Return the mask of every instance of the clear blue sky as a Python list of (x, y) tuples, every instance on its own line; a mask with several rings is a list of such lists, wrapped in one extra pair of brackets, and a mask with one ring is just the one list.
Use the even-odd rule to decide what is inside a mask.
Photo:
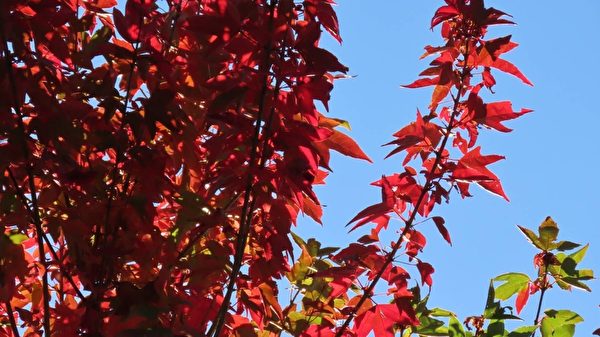
[[(597, 212), (600, 208), (598, 116), (600, 68), (598, 64), (600, 49), (600, 1), (489, 1), (485, 3), (511, 14), (518, 25), (490, 29), (490, 36), (511, 35), (521, 46), (505, 56), (516, 64), (536, 86), (528, 87), (513, 77), (498, 75), (493, 100), (512, 100), (516, 109), (531, 108), (534, 112), (508, 124), (514, 131), (508, 134), (484, 131), (480, 137), (483, 152), (505, 155), (507, 159), (490, 167), (500, 177), (511, 202), (507, 202), (473, 186), (474, 198), (462, 200), (455, 194), (449, 205), (436, 208), (436, 212), (445, 217), (455, 246), (449, 247), (430, 225), (421, 228), (429, 239), (424, 258), (436, 267), (431, 304), (456, 311), (462, 317), (480, 314), (484, 305), (489, 279), (504, 272), (515, 271), (533, 275), (532, 257), (536, 252), (516, 229), (517, 224), (535, 228), (549, 214), (559, 223), (562, 238), (591, 245), (582, 266), (593, 269), (600, 276), (600, 227)], [(414, 119), (416, 108), (426, 109), (432, 89), (402, 89), (400, 85), (412, 82), (429, 61), (418, 59), (427, 44), (442, 45), (440, 34), (429, 30), (430, 17), (443, 0), (381, 0), (377, 1), (339, 0), (337, 8), (344, 43), (341, 47), (325, 37), (325, 46), (333, 51), (357, 78), (336, 82), (329, 115), (349, 120), (353, 128), (350, 133), (374, 161), (374, 165), (336, 155), (332, 160), (333, 174), (328, 178), (326, 187), (318, 188), (319, 199), (325, 204), (324, 228), (305, 219), (296, 230), (304, 237), (313, 236), (330, 245), (344, 246), (365, 232), (347, 233), (344, 225), (361, 209), (380, 200), (379, 190), (368, 185), (382, 175), (401, 171), (401, 157), (382, 160), (390, 149), (379, 147), (392, 139), (391, 134)], [(553, 288), (545, 299), (544, 308), (571, 309), (581, 314), (586, 320), (577, 327), (577, 336), (589, 336), (600, 324), (600, 281), (590, 282), (592, 293), (575, 290), (570, 294)], [(528, 324), (532, 323), (538, 295), (534, 296), (522, 314)]]

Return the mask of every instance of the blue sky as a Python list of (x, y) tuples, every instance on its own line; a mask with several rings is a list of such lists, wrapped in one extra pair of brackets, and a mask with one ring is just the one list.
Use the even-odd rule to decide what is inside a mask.
[[(511, 76), (495, 75), (498, 83), (492, 101), (511, 100), (516, 108), (532, 108), (534, 112), (508, 124), (514, 131), (508, 134), (483, 131), (480, 137), (483, 154), (505, 154), (506, 159), (490, 167), (500, 177), (511, 202), (507, 202), (473, 186), (474, 197), (463, 200), (455, 194), (449, 204), (436, 208), (436, 213), (445, 217), (454, 245), (448, 246), (430, 224), (420, 227), (428, 237), (428, 246), (423, 258), (436, 268), (430, 304), (456, 311), (462, 317), (480, 314), (484, 306), (489, 278), (510, 271), (534, 274), (532, 259), (536, 251), (515, 228), (517, 224), (535, 229), (547, 215), (552, 216), (562, 229), (559, 238), (590, 244), (588, 255), (581, 265), (600, 274), (600, 227), (597, 212), (600, 208), (598, 169), (600, 165), (597, 123), (600, 69), (597, 63), (600, 44), (600, 1), (592, 0), (572, 2), (553, 1), (486, 1), (486, 5), (495, 7), (511, 14), (519, 25), (490, 28), (490, 37), (511, 34), (520, 47), (506, 54), (506, 58), (517, 65), (536, 86), (530, 88)], [(389, 149), (379, 146), (391, 140), (393, 133), (414, 119), (416, 108), (426, 110), (432, 89), (403, 89), (400, 85), (412, 82), (429, 62), (419, 59), (425, 45), (440, 45), (442, 41), (438, 32), (429, 30), (431, 15), (444, 1), (402, 0), (385, 0), (373, 1), (339, 0), (337, 8), (344, 43), (340, 46), (327, 37), (323, 43), (338, 56), (356, 78), (336, 82), (329, 115), (348, 120), (352, 126), (351, 134), (374, 161), (374, 165), (336, 155), (332, 160), (333, 174), (328, 178), (326, 186), (317, 190), (322, 203), (326, 205), (323, 227), (304, 219), (296, 230), (303, 238), (312, 236), (329, 245), (345, 246), (365, 232), (347, 233), (345, 224), (361, 209), (380, 200), (379, 190), (368, 185), (382, 175), (401, 171), (401, 156), (383, 160)], [(594, 292), (590, 293), (574, 290), (571, 294), (554, 288), (547, 293), (543, 308), (570, 309), (582, 314), (586, 321), (578, 326), (576, 336), (586, 336), (600, 326), (600, 282), (594, 280), (590, 284)], [(528, 324), (532, 323), (538, 297), (536, 293), (522, 314)]]

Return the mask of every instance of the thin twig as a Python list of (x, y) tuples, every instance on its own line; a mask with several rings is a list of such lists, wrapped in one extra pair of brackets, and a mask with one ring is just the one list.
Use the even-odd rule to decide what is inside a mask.
[[(115, 163), (110, 174), (111, 178), (110, 184), (108, 187), (107, 203), (103, 228), (104, 228), (104, 235), (102, 235), (101, 227), (97, 225), (95, 233), (94, 248), (97, 249), (100, 247), (100, 238), (102, 238), (102, 243), (104, 248), (107, 247), (106, 242), (110, 224), (110, 215), (112, 210), (114, 194), (117, 182), (117, 177), (119, 170), (119, 166), (125, 155), (123, 149), (118, 145), (116, 149)], [(144, 15), (140, 15), (139, 25), (140, 29), (136, 37), (132, 58), (130, 65), (130, 69), (127, 81), (123, 107), (121, 114), (123, 119), (127, 113), (128, 106), (131, 98), (131, 88), (132, 80), (137, 64), (139, 47), (141, 43), (142, 29), (144, 19)], [(124, 129), (124, 121), (122, 119), (116, 134), (115, 132), (117, 138), (120, 132)], [(110, 275), (105, 274), (103, 280), (101, 280), (103, 285), (107, 284)], [(104, 270), (105, 258), (106, 254), (102, 254), (102, 267)], [(115, 231), (113, 228), (113, 235)]]
[[(261, 127), (269, 84), (269, 70), (271, 66), (270, 58), (272, 46), (272, 40), (270, 37), (264, 49), (265, 53), (263, 62), (261, 67), (264, 74), (263, 86), (258, 107), (256, 123), (253, 137), (251, 143), (249, 163), (246, 186), (244, 194), (244, 200), (240, 219), (241, 223), (237, 238), (235, 252), (234, 260), (228, 283), (226, 288), (226, 292), (216, 317), (207, 334), (208, 337), (216, 337), (220, 335), (230, 303), (236, 281), (242, 265), (245, 247), (247, 243), (253, 216), (252, 211), (255, 205), (256, 199), (251, 198), (254, 178), (253, 167), (257, 166), (258, 148), (260, 140)], [(272, 0), (270, 4), (269, 23), (269, 35), (273, 31), (275, 7), (278, 0)]]
[(168, 45), (163, 45), (163, 48), (162, 53), (164, 54), (165, 52), (170, 50), (173, 46), (173, 40), (175, 32), (176, 25), (179, 18), (181, 14), (182, 4), (183, 0), (178, 0), (175, 6), (175, 14), (172, 19), (171, 27), (170, 28), (169, 39), (167, 42), (169, 47), (165, 48)]
[[(542, 281), (541, 289), (540, 292), (540, 296), (537, 308), (536, 316), (534, 320), (534, 325), (537, 326), (539, 322), (539, 318), (541, 313), (542, 304), (543, 304), (544, 295), (548, 288), (548, 269), (549, 259), (545, 258), (544, 259), (544, 275)], [(534, 330), (531, 336), (535, 337), (536, 330)]]
[(432, 166), (432, 171), (427, 176), (426, 181), (416, 202), (412, 213), (407, 221), (405, 226), (396, 242), (393, 244), (392, 249), (377, 273), (367, 288), (342, 325), (337, 331), (335, 337), (342, 337), (349, 325), (351, 323), (362, 306), (372, 295), (375, 287), (386, 269), (394, 260), (396, 255), (402, 244), (404, 237), (413, 226), (414, 221), (424, 199), (432, 185), (436, 170), (442, 159), (443, 153), (450, 137), (451, 131), (454, 127), (454, 121), (459, 112), (460, 98), (462, 96), (464, 87), (464, 79), (467, 75), (470, 69), (467, 65), (468, 57), (468, 41), (467, 43), (467, 49), (463, 55), (464, 59), (464, 65), (461, 74), (461, 79), (456, 97), (454, 99), (452, 113), (448, 125), (445, 130), (441, 144), (435, 152), (436, 156), (435, 160)]
[[(45, 232), (42, 232), (43, 238), (53, 258), (61, 271), (61, 275), (67, 278), (67, 279), (74, 289), (77, 295), (80, 299), (85, 300), (85, 297), (80, 290), (78, 286), (72, 277), (65, 269), (66, 269), (62, 264), (61, 260), (55, 250)], [(8, 173), (18, 197), (28, 212), (33, 219), (33, 211), (30, 206), (25, 196), (23, 191), (20, 187), (10, 167), (6, 169)]]
[(20, 336), (16, 321), (14, 317), (14, 311), (10, 302), (10, 300), (5, 301), (6, 309), (6, 310), (9, 317), (9, 321), (13, 333), (13, 337), (20, 337)]
[[(44, 332), (47, 337), (51, 336), (50, 323), (50, 298), (47, 265), (45, 258), (44, 240), (43, 239), (44, 234), (38, 206), (33, 163), (31, 160), (31, 155), (27, 143), (27, 135), (20, 104), (18, 100), (18, 93), (15, 76), (10, 58), (11, 54), (6, 36), (3, 23), (0, 27), (0, 32), (3, 44), (3, 52), (9, 80), (14, 100), (13, 105), (14, 110), (17, 117), (17, 127), (21, 134), (22, 138), (21, 146), (22, 154), (24, 158), (29, 188), (31, 196), (31, 202), (33, 211), (32, 215), (37, 235), (38, 252), (39, 258), (44, 270), (42, 276), (42, 283), (43, 305), (44, 309), (43, 316), (43, 322)], [(3, 18), (2, 22), (6, 22)]]

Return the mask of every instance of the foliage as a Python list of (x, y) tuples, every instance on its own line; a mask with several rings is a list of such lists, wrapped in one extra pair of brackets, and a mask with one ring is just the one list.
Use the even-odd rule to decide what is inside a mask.
[[(515, 112), (510, 101), (485, 103), (479, 93), (496, 85), (492, 69), (510, 74), (530, 85), (529, 80), (502, 55), (516, 47), (510, 36), (484, 40), (489, 26), (512, 23), (505, 12), (485, 7), (482, 0), (448, 0), (433, 16), (431, 28), (441, 25), (443, 46), (426, 46), (424, 57), (436, 57), (408, 88), (435, 87), (426, 114), (417, 111), (417, 119), (394, 134), (390, 155), (405, 154), (402, 170), (372, 183), (381, 189), (382, 201), (363, 209), (350, 222), (351, 230), (375, 223), (369, 234), (343, 248), (323, 247), (317, 240), (298, 237), (291, 230), (300, 212), (321, 223), (322, 207), (312, 188), (328, 175), (330, 151), (370, 161), (355, 141), (339, 129), (350, 127), (345, 120), (324, 116), (316, 100), (327, 110), (334, 81), (347, 77), (348, 68), (319, 44), (322, 30), (341, 43), (337, 17), (331, 0), (124, 0), (48, 0), (40, 1), (8, 0), (0, 2), (2, 53), (0, 115), (0, 219), (4, 227), (0, 240), (0, 297), (2, 313), (0, 335), (7, 336), (314, 336), (421, 335), (444, 336), (527, 336), (539, 329), (543, 336), (571, 336), (581, 317), (567, 310), (548, 310), (538, 323), (543, 294), (552, 286), (590, 290), (584, 282), (593, 277), (591, 270), (576, 269), (587, 249), (568, 241), (556, 241), (559, 227), (548, 218), (536, 233), (524, 228), (520, 229), (541, 252), (536, 256), (537, 278), (511, 272), (492, 280), (484, 314), (466, 319), (467, 332), (453, 312), (427, 306), (429, 295), (422, 296), (420, 287), (409, 288), (410, 273), (401, 265), (414, 265), (423, 286), (433, 284), (434, 267), (419, 257), (427, 241), (415, 225), (432, 222), (448, 244), (452, 241), (442, 216), (432, 215), (436, 205), (449, 200), (453, 190), (469, 198), (472, 183), (508, 200), (496, 175), (487, 168), (503, 156), (483, 153), (477, 141), (481, 128), (510, 132), (503, 123), (530, 112), (527, 108)], [(517, 315), (532, 294), (540, 291), (540, 303), (535, 323), (507, 333), (503, 321), (518, 318), (494, 299), (506, 300), (516, 295)], [(389, 246), (378, 239), (383, 230), (399, 230), (389, 225), (392, 215), (403, 222), (398, 239)], [(279, 293), (285, 279), (293, 289), (288, 304)]]

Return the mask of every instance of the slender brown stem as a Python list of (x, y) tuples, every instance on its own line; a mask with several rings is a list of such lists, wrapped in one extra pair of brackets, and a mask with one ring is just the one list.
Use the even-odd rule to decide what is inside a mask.
[(14, 311), (11, 304), (9, 300), (8, 299), (5, 303), (7, 313), (9, 317), (9, 321), (13, 335), (13, 337), (20, 337), (16, 321), (14, 317)]
[(463, 55), (464, 62), (457, 94), (453, 100), (453, 107), (449, 122), (445, 129), (442, 141), (435, 153), (436, 157), (430, 173), (426, 175), (426, 181), (416, 202), (414, 208), (405, 224), (405, 226), (395, 243), (393, 244), (392, 249), (387, 255), (386, 259), (373, 279), (363, 294), (346, 319), (337, 331), (335, 337), (342, 337), (349, 326), (362, 306), (372, 295), (376, 285), (382, 277), (385, 270), (394, 260), (395, 256), (402, 245), (404, 237), (413, 226), (418, 211), (421, 206), (435, 179), (435, 172), (442, 159), (443, 153), (450, 137), (451, 131), (454, 127), (454, 121), (460, 111), (459, 107), (464, 88), (464, 80), (470, 70), (467, 64), (468, 58), (468, 47)]
[[(66, 271), (64, 266), (63, 266), (60, 258), (55, 250), (46, 234), (47, 233), (42, 233), (44, 241), (45, 241), (49, 251), (61, 271), (61, 275), (65, 277), (75, 290), (77, 295), (80, 299), (85, 300), (85, 297), (80, 290), (78, 286), (70, 274)], [(32, 218), (33, 218), (33, 211), (30, 206), (26, 198), (15, 177), (10, 167), (6, 169), (8, 173), (14, 188), (18, 197)]]
[[(536, 316), (534, 321), (534, 325), (537, 325), (539, 322), (539, 317), (541, 313), (541, 311), (544, 295), (547, 289), (546, 288), (542, 288), (540, 292), (540, 296), (538, 304)], [(535, 331), (533, 335), (534, 337), (535, 333)]]
[[(48, 278), (47, 265), (45, 258), (44, 239), (43, 241), (44, 233), (39, 212), (35, 182), (34, 168), (27, 142), (27, 135), (20, 104), (18, 100), (18, 93), (15, 76), (12, 65), (11, 59), (11, 55), (4, 29), (4, 25), (0, 25), (0, 30), (3, 46), (3, 54), (14, 101), (13, 106), (16, 115), (17, 127), (23, 139), (21, 143), (23, 159), (25, 160), (25, 166), (28, 182), (31, 197), (32, 213), (33, 220), (37, 235), (38, 252), (40, 261), (44, 270), (42, 276), (42, 294), (44, 311), (43, 314), (43, 322), (44, 332), (47, 337), (51, 336), (50, 323), (50, 298)], [(2, 22), (6, 22), (3, 18)]]
[[(204, 235), (209, 228), (202, 228), (202, 230), (198, 230), (195, 234), (190, 234), (190, 238), (184, 247), (178, 253), (176, 258), (173, 263), (166, 268), (171, 269), (188, 254), (193, 247)], [(226, 214), (234, 204), (240, 197), (241, 193), (232, 197), (220, 211)]]
[[(269, 158), (269, 153), (267, 149), (268, 142), (271, 136), (273, 117), (275, 113), (275, 107), (273, 106), (270, 112), (269, 118), (266, 123), (264, 129), (263, 142), (261, 148), (263, 149), (259, 165), (261, 169), (265, 167), (268, 156)], [(179, 261), (186, 256), (189, 251), (202, 236), (203, 236), (207, 229), (205, 229), (195, 234), (188, 242), (184, 248), (178, 253), (175, 263)], [(235, 196), (229, 201), (227, 203), (224, 208), (221, 209), (221, 212), (226, 213), (234, 204), (239, 198), (241, 194)], [(278, 79), (275, 85), (273, 97), (277, 97), (282, 85), (282, 81)]]
[[(113, 200), (117, 194), (115, 190), (117, 187), (117, 179), (119, 171), (119, 166), (124, 159), (126, 150), (117, 145), (115, 160), (110, 176), (111, 180), (108, 187), (106, 211), (103, 226), (97, 226), (94, 234), (95, 238), (93, 248), (97, 250), (101, 247), (106, 251), (109, 229), (113, 236), (116, 232), (116, 228), (110, 228), (110, 218), (113, 204)], [(124, 123), (123, 118), (127, 113), (128, 106), (131, 99), (131, 86), (134, 73), (137, 66), (138, 54), (141, 42), (142, 32), (141, 28), (136, 37), (136, 38), (126, 86), (126, 92), (124, 98), (123, 108), (121, 112), (122, 118), (121, 123), (115, 135), (118, 139), (120, 133), (124, 128)], [(107, 254), (102, 254), (101, 265), (102, 271), (100, 279), (96, 280), (105, 288), (109, 283), (112, 278), (113, 269), (105, 267)], [(141, 15), (138, 24), (142, 28), (144, 21), (144, 15)], [(101, 232), (103, 227), (104, 233)]]
[[(264, 109), (266, 101), (266, 97), (269, 87), (269, 70), (271, 66), (270, 58), (272, 46), (272, 42), (270, 38), (264, 49), (265, 53), (262, 65), (262, 71), (264, 75), (263, 84), (258, 107), (256, 123), (250, 149), (249, 167), (244, 195), (244, 200), (240, 217), (241, 223), (237, 238), (233, 265), (230, 273), (225, 295), (215, 319), (206, 336), (210, 337), (212, 336), (216, 337), (220, 335), (234, 290), (235, 284), (241, 268), (243, 260), (245, 247), (247, 243), (253, 216), (252, 211), (255, 205), (256, 199), (251, 197), (254, 183), (254, 168), (258, 166), (258, 156), (261, 130), (261, 126), (264, 116)], [(269, 23), (269, 33), (273, 31), (275, 8), (278, 0), (272, 0), (270, 4)]]
[[(75, 35), (75, 50), (78, 54), (80, 50), (80, 40), (81, 32), (76, 30)], [(73, 21), (77, 21), (79, 20), (80, 12), (80, 0), (77, 0), (76, 5), (75, 20)], [(79, 74), (79, 64), (77, 61), (75, 64), (75, 72)]]
[(177, 23), (181, 14), (182, 4), (182, 0), (178, 0), (175, 5), (175, 15), (173, 16), (169, 34), (168, 47), (164, 48), (168, 45), (163, 46), (162, 54), (163, 52), (163, 54), (170, 49), (173, 45), (173, 40)]
[[(534, 325), (537, 326), (539, 322), (539, 319), (541, 314), (541, 310), (543, 303), (544, 295), (548, 288), (548, 267), (549, 261), (548, 259), (544, 259), (544, 276), (543, 276), (541, 288), (540, 293), (540, 297), (538, 303), (536, 314), (536, 316), (534, 320)], [(535, 337), (536, 330), (534, 330), (531, 336)]]
[[(105, 215), (105, 221), (104, 225), (105, 235), (107, 233), (110, 221), (110, 215), (112, 208), (114, 193), (116, 186), (117, 177), (119, 169), (118, 167), (123, 159), (124, 155), (124, 151), (120, 146), (116, 150), (115, 163), (111, 172), (111, 182), (108, 189), (107, 204)], [(127, 80), (125, 97), (124, 98), (123, 110), (121, 112), (123, 117), (127, 112), (131, 94), (130, 95), (132, 79), (136, 66), (140, 41), (141, 31), (138, 35), (135, 45), (130, 66), (129, 76)], [(100, 242), (101, 233), (100, 226), (98, 226), (95, 234), (96, 238), (95, 243), (97, 247)], [(121, 132), (124, 127), (124, 123), (122, 120), (116, 135), (118, 137), (118, 133)]]

